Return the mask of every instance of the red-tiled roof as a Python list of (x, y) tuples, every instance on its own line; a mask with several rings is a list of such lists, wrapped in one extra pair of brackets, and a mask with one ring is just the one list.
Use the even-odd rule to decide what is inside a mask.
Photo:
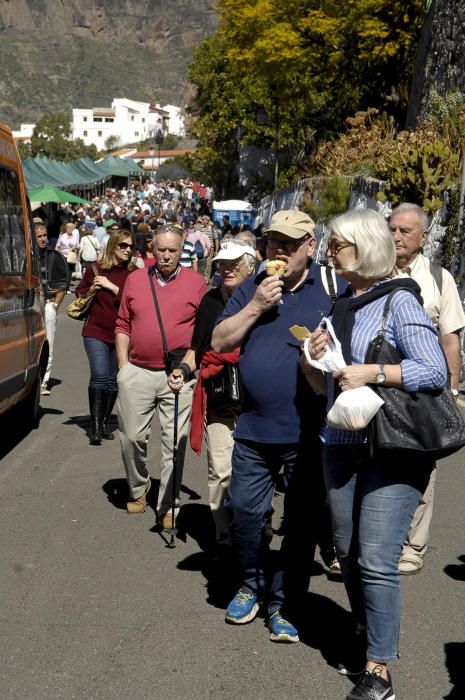
[(166, 158), (185, 155), (191, 153), (195, 152), (195, 149), (184, 149), (162, 150), (159, 152), (157, 147), (152, 150), (136, 152), (132, 156), (133, 159), (142, 158), (158, 158), (159, 154), (161, 157)]

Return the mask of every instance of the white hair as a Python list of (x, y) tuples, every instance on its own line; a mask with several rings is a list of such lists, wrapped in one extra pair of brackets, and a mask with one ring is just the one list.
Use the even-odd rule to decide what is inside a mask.
[(352, 263), (347, 265), (345, 269), (356, 272), (364, 278), (369, 279), (380, 279), (390, 276), (395, 265), (396, 257), (395, 245), (392, 234), (384, 218), (375, 211), (368, 209), (358, 209), (349, 211), (337, 217), (330, 222), (330, 229), (335, 235), (356, 246), (357, 252), (356, 260)]
[(418, 205), (413, 203), (403, 203), (398, 206), (391, 211), (390, 220), (398, 214), (410, 212), (413, 212), (417, 214), (419, 222), (419, 226), (422, 232), (428, 231), (429, 225), (428, 217), (424, 210)]

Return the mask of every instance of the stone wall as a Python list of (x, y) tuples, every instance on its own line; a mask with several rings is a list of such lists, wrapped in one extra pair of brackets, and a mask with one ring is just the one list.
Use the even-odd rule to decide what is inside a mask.
[(407, 127), (414, 127), (418, 116), (427, 112), (429, 92), (434, 87), (440, 95), (445, 96), (449, 91), (459, 90), (465, 94), (465, 0), (433, 0), (423, 28), (418, 51), (415, 72), (411, 91), (407, 121)]

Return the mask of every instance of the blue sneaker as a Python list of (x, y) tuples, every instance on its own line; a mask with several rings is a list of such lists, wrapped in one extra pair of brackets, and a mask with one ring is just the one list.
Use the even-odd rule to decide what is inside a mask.
[(259, 607), (257, 600), (257, 595), (248, 589), (241, 587), (228, 606), (225, 618), (226, 622), (237, 624), (244, 624), (250, 622), (256, 617)]
[(280, 610), (276, 610), (270, 614), (268, 626), (270, 631), (270, 640), (277, 642), (281, 642), (294, 643), (299, 641), (298, 631), (293, 625), (281, 616)]

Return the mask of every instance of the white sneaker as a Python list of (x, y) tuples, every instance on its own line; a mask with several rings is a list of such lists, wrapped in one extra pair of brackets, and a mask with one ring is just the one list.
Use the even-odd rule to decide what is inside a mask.
[(48, 396), (51, 393), (46, 384), (42, 384), (41, 387), (40, 394), (44, 396)]

